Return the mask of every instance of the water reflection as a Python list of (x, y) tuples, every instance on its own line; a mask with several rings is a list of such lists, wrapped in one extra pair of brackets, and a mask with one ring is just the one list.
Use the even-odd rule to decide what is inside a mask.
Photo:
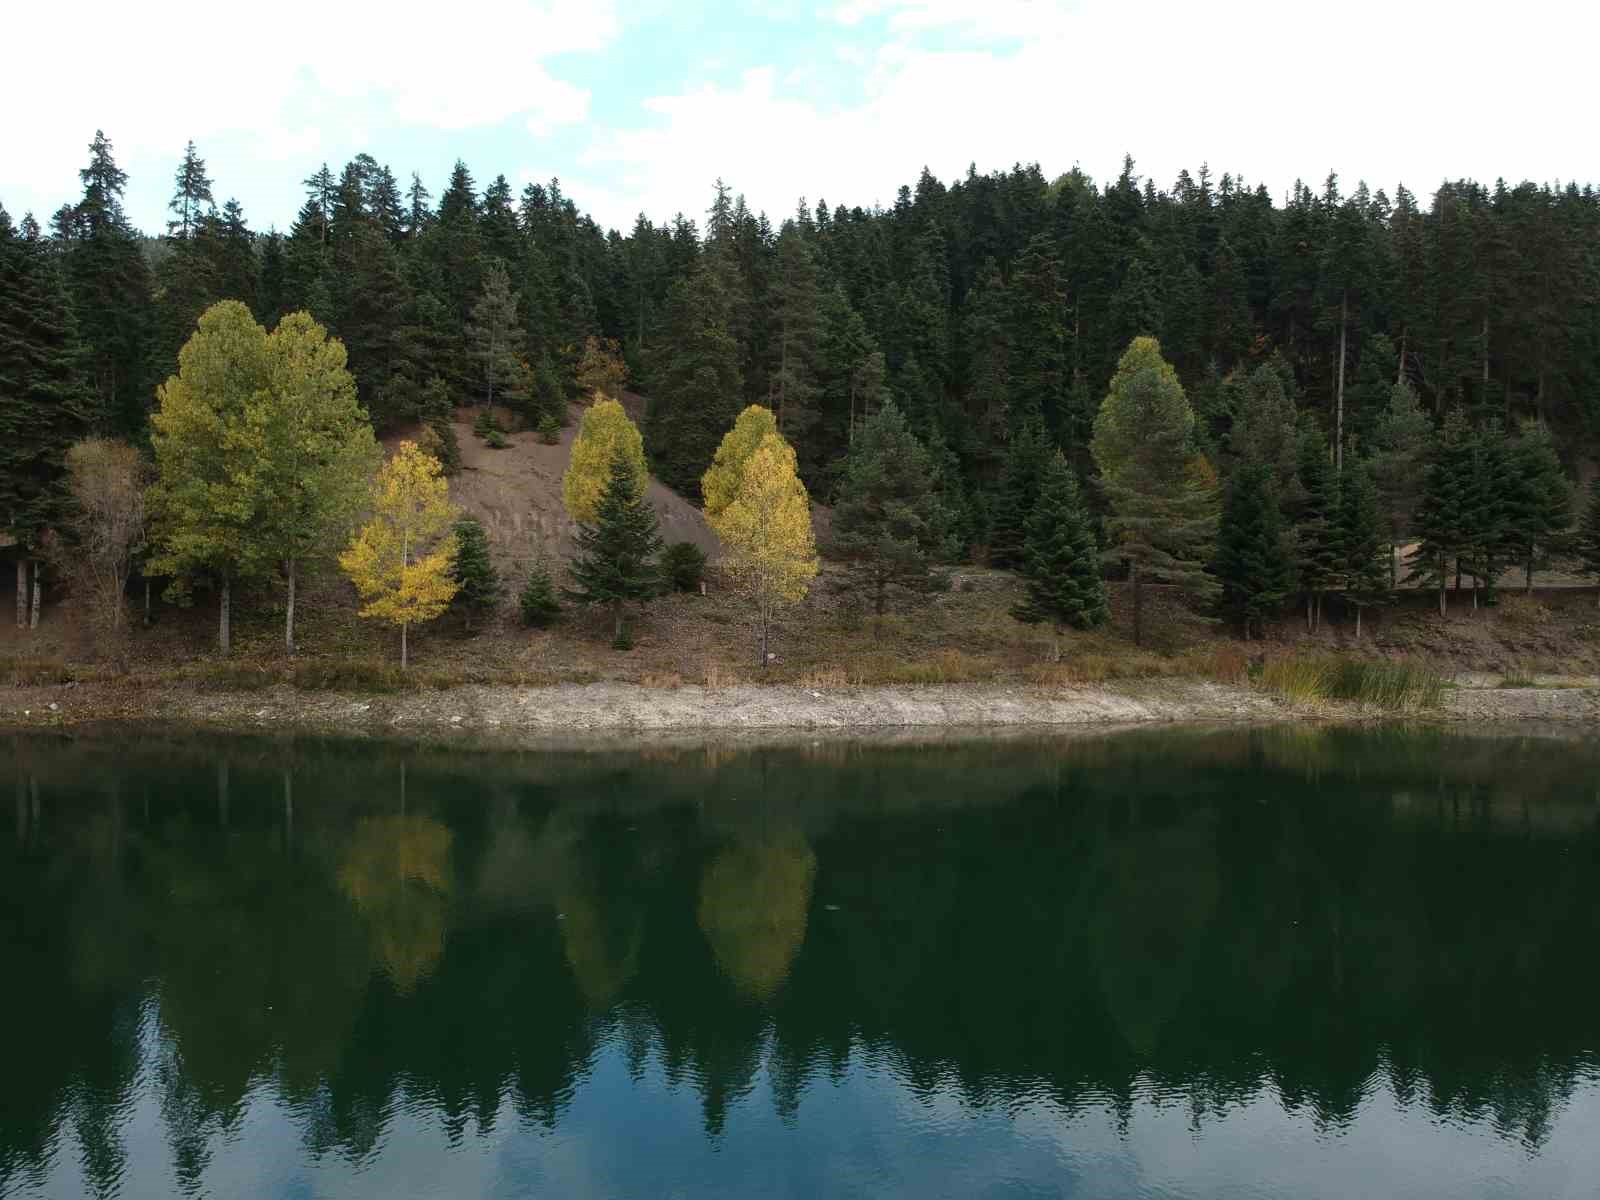
[[(1089, 1193), (1159, 1172), (1163, 1113), (1180, 1113), (1192, 1154), (1235, 1146), (1235, 1162), (1266, 1163), (1259, 1129), (1272, 1128), (1287, 1162), (1304, 1130), (1353, 1155), (1381, 1122), (1400, 1122), (1443, 1181), (1482, 1156), (1571, 1180), (1582, 1156), (1566, 1110), (1596, 1103), (1600, 841), (1593, 748), (1580, 744), (1328, 731), (1137, 735), (1070, 743), (487, 755), (338, 744), (29, 738), (0, 743), (0, 792), (14, 790), (15, 819), (0, 851), (0, 1007), (9, 1046), (0, 1089), (0, 1195), (377, 1193), (380, 1178), (430, 1179), (441, 1146), (468, 1153), (487, 1175), (439, 1184), (438, 1194), (594, 1185), (569, 1156), (605, 1149), (610, 1192), (659, 1195), (664, 1180), (727, 1194), (911, 1193), (920, 1168), (984, 1166), (1015, 1191), (1063, 1189), (1069, 1163)], [(1079, 1162), (1091, 1115), (1108, 1120), (1109, 1148)]]

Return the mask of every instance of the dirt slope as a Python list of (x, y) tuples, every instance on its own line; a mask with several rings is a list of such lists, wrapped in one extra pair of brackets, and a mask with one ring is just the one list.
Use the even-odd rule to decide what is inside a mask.
[[(557, 445), (544, 445), (532, 430), (507, 434), (510, 447), (496, 451), (471, 432), (478, 409), (459, 409), (455, 428), (462, 455), (463, 470), (451, 479), (451, 497), (467, 512), (479, 518), (487, 530), (497, 569), (506, 580), (521, 580), (536, 552), (555, 562), (565, 561), (572, 554), (576, 527), (566, 513), (562, 498), (562, 475), (567, 465), (582, 409), (576, 408)], [(691, 541), (713, 558), (721, 551), (717, 537), (706, 524), (698, 506), (652, 479), (646, 495), (659, 517), (664, 542)]]

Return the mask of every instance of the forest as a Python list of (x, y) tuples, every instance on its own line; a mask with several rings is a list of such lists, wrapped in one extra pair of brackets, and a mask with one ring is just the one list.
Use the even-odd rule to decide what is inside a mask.
[(483, 186), (460, 161), (438, 194), (364, 155), (305, 179), (306, 201), (288, 232), (255, 230), (191, 142), (181, 154), (165, 231), (135, 230), (121, 206), (127, 178), (97, 132), (75, 197), (41, 222), (0, 212), (0, 539), (29, 552), (70, 521), (68, 449), (89, 436), (149, 448), (158, 393), (205, 312), (236, 300), (265, 331), (302, 318), (341, 343), (363, 417), (376, 433), (433, 424), (462, 405), (496, 404), (532, 429), (567, 423), (570, 403), (588, 398), (598, 352), (611, 391), (645, 396), (642, 442), (650, 473), (692, 500), (740, 413), (763, 406), (808, 494), (841, 514), (823, 553), (860, 565), (882, 611), (886, 586), (919, 583), (929, 562), (976, 561), (1018, 569), (1032, 581), (1021, 617), (1083, 627), (1105, 620), (1102, 574), (1178, 585), (1249, 633), (1298, 599), (1314, 623), (1328, 594), (1360, 610), (1407, 584), (1471, 586), (1474, 605), (1513, 567), (1532, 577), (1556, 555), (1600, 575), (1600, 502), (1576, 498), (1600, 436), (1600, 199), (1590, 186), (1446, 180), (1425, 203), (1410, 191), (1297, 183), (1282, 201), (1235, 175), (1185, 171), (1167, 188), (1137, 174), (1132, 157), (1103, 185), (1076, 170), (1049, 180), (1035, 164), (944, 183), (926, 171), (885, 210), (803, 199), (777, 223), (718, 179), (703, 212), (606, 231), (552, 180), (515, 193), (503, 174)]

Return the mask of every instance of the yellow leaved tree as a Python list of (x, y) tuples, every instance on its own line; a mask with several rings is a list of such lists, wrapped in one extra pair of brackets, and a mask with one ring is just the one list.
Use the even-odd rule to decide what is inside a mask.
[(759, 630), (761, 665), (767, 665), (770, 625), (779, 608), (802, 601), (819, 569), (812, 524), (809, 494), (797, 474), (795, 453), (779, 433), (766, 433), (744, 463), (738, 488), (732, 500), (708, 520), (726, 550), (721, 565), (733, 588), (753, 602)]
[(620, 452), (632, 468), (641, 490), (648, 480), (641, 435), (618, 401), (606, 398), (597, 401), (584, 411), (563, 479), (563, 499), (569, 515), (577, 522), (591, 525), (595, 522), (600, 498), (610, 477), (613, 456)]
[(711, 466), (706, 471), (701, 480), (705, 517), (712, 523), (737, 497), (746, 465), (764, 438), (779, 433), (772, 410), (759, 405), (749, 405), (738, 417), (733, 427), (722, 439)]
[(357, 533), (338, 561), (366, 603), (359, 615), (383, 619), (401, 627), (401, 668), (408, 665), (407, 636), (408, 626), (433, 620), (444, 612), (459, 587), (451, 575), (458, 547), (451, 529), (459, 511), (448, 498), (448, 485), (438, 461), (407, 440), (379, 471), (373, 483), (371, 499), (374, 517)]

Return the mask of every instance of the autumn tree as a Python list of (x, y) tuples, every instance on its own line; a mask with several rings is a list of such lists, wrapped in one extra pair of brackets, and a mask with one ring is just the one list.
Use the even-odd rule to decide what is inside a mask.
[(618, 341), (613, 338), (599, 338), (591, 335), (586, 340), (575, 374), (576, 383), (583, 392), (598, 397), (619, 399), (628, 382), (629, 372)]
[(593, 523), (598, 515), (599, 503), (609, 481), (614, 460), (620, 454), (642, 490), (648, 478), (641, 435), (618, 401), (608, 398), (596, 402), (584, 411), (563, 478), (563, 499), (570, 518), (579, 523)]
[(459, 586), (451, 576), (457, 548), (452, 528), (458, 511), (448, 498), (448, 485), (437, 460), (419, 450), (415, 443), (405, 441), (376, 475), (371, 490), (372, 519), (358, 531), (338, 561), (365, 603), (359, 615), (384, 620), (401, 628), (401, 669), (408, 667), (408, 627), (435, 619), (447, 609)]
[(54, 540), (52, 551), (55, 567), (90, 607), (94, 624), (102, 635), (114, 641), (122, 634), (126, 591), (146, 535), (145, 496), (150, 464), (135, 448), (118, 441), (91, 437), (74, 445), (66, 455), (70, 504), (61, 523), (63, 536)]
[(780, 608), (802, 601), (820, 567), (813, 534), (809, 495), (799, 477), (794, 451), (778, 432), (767, 432), (743, 465), (735, 497), (707, 519), (726, 549), (721, 565), (736, 591), (748, 599), (755, 609), (760, 641), (760, 663), (764, 668), (769, 660), (769, 634), (773, 617)]
[(1147, 581), (1178, 586), (1196, 600), (1209, 599), (1218, 590), (1215, 580), (1204, 570), (1216, 533), (1218, 515), (1214, 484), (1196, 464), (1193, 443), (1195, 417), (1174, 369), (1162, 357), (1159, 343), (1152, 337), (1137, 337), (1122, 356), (1095, 421), (1091, 449), (1109, 505), (1107, 557), (1127, 563), (1132, 583), (1135, 643), (1142, 644), (1143, 587)]
[(723, 510), (735, 500), (739, 494), (747, 464), (765, 438), (778, 433), (776, 417), (772, 410), (759, 405), (749, 405), (738, 417), (733, 426), (722, 438), (711, 465), (701, 478), (704, 513), (708, 522), (714, 523)]

